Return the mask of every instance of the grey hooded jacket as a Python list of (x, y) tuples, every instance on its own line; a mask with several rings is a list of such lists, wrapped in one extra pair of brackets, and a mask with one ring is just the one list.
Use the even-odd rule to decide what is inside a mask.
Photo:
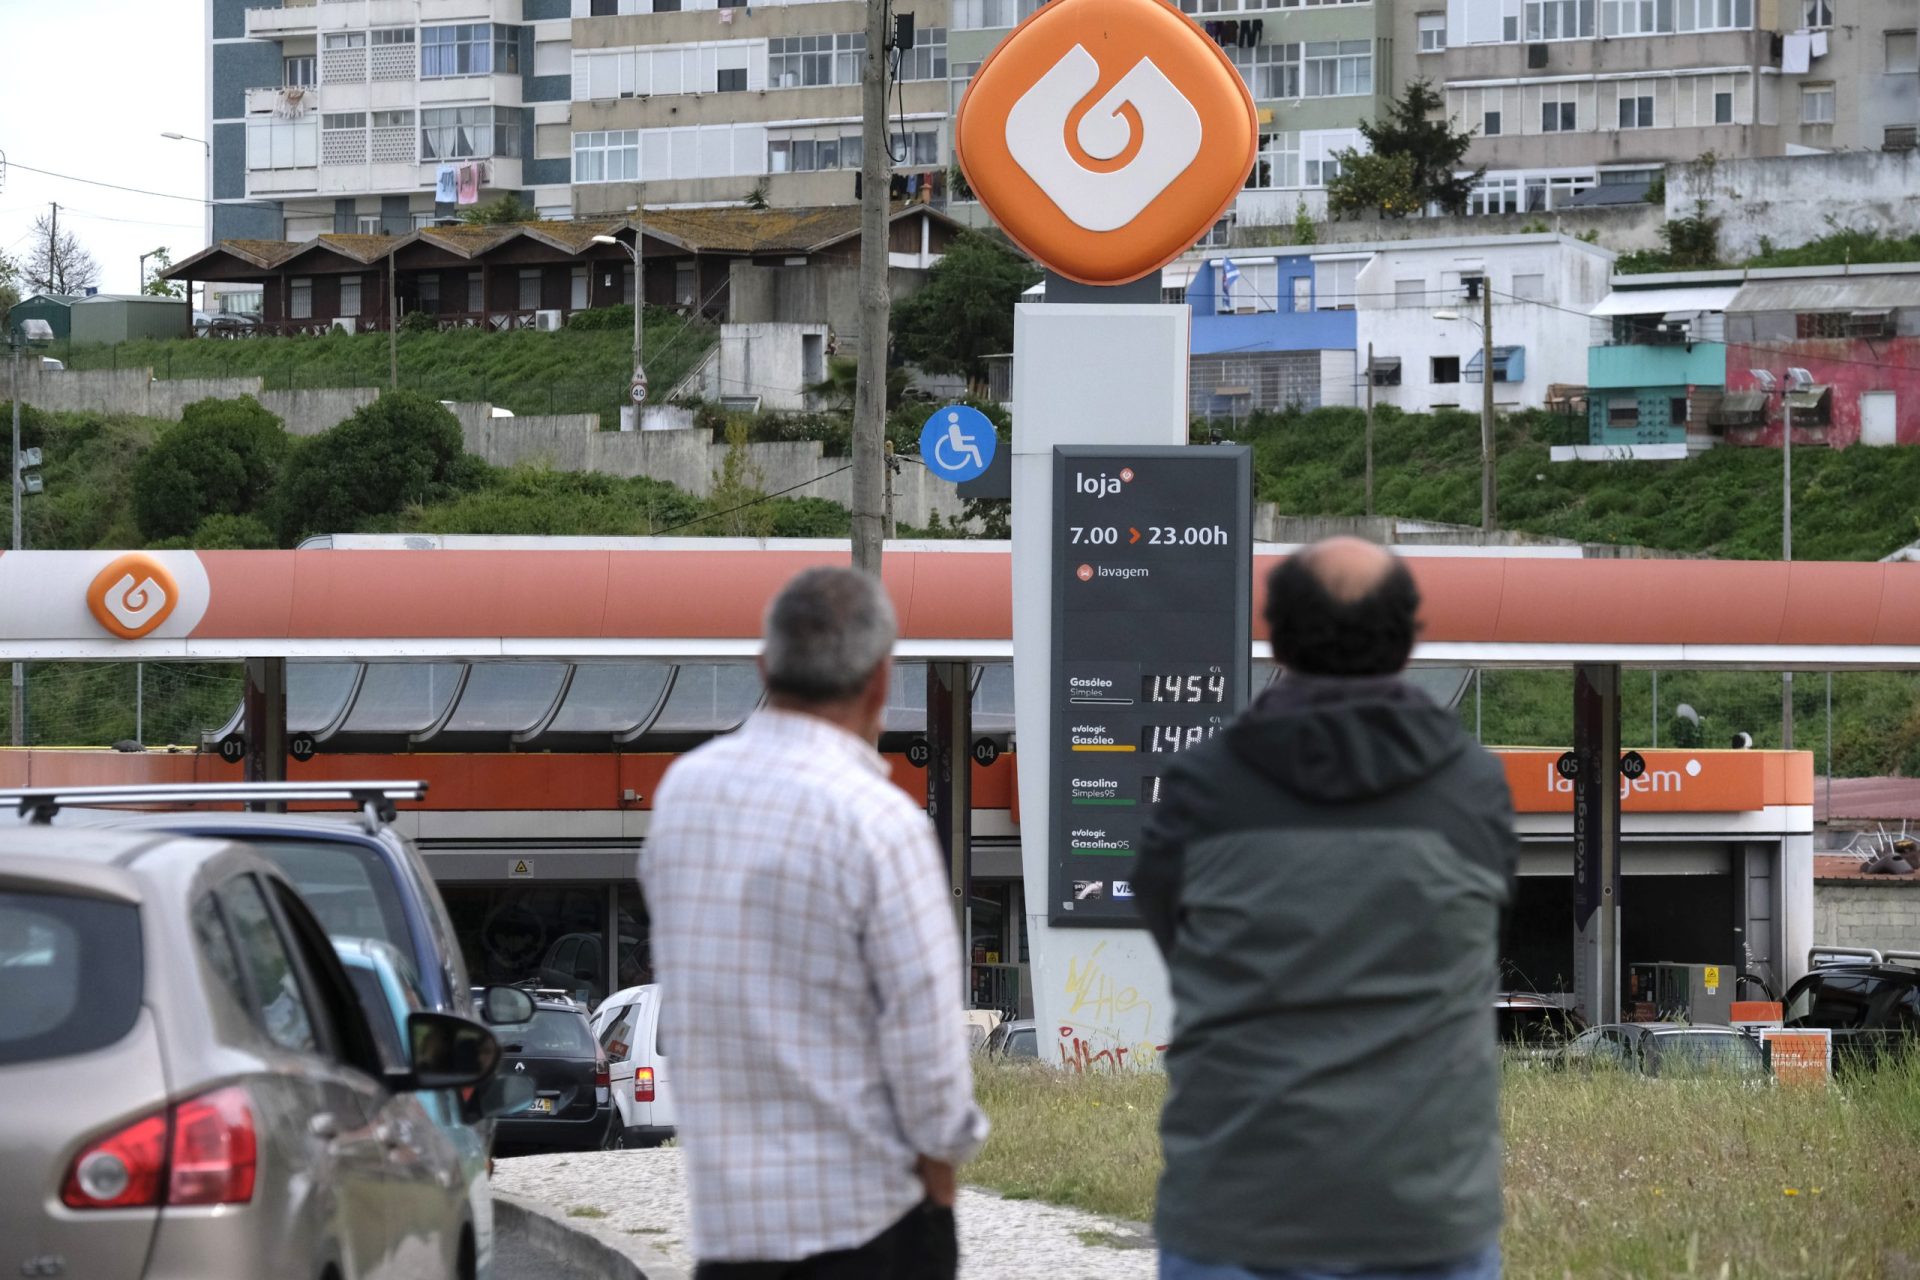
[(1193, 1259), (1259, 1269), (1408, 1267), (1466, 1258), (1496, 1241), (1501, 1221), (1498, 1052), (1493, 1009), (1501, 917), (1511, 898), (1517, 853), (1509, 793), (1500, 764), (1461, 731), (1457, 717), (1399, 679), (1286, 676), (1221, 736), (1178, 758), (1144, 838), (1134, 883), (1137, 903), (1167, 960), (1175, 1003), (1156, 1228), (1162, 1246)]

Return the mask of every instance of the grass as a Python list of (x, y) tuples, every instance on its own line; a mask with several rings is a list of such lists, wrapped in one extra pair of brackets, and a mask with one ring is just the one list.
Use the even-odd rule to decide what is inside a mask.
[[(1775, 559), (1781, 548), (1781, 460), (1778, 450), (1722, 447), (1681, 463), (1551, 463), (1550, 445), (1586, 439), (1585, 424), (1538, 413), (1502, 418), (1497, 434), (1498, 516), (1503, 528), (1582, 541), (1635, 544), (1670, 551), (1738, 559)], [(1910, 495), (1920, 488), (1920, 448), (1803, 448), (1794, 450), (1794, 556), (1809, 560), (1877, 560), (1920, 536)], [(1351, 409), (1324, 409), (1303, 413), (1259, 414), (1242, 423), (1236, 439), (1254, 446), (1257, 499), (1275, 503), (1281, 514), (1355, 516), (1364, 513), (1364, 414)], [(1479, 427), (1477, 416), (1449, 411), (1421, 416), (1378, 408), (1375, 422), (1376, 512), (1477, 526), (1479, 522)]]
[[(1509, 1070), (1504, 1083), (1507, 1223), (1502, 1242), (1512, 1277), (1592, 1277), (1713, 1276), (1735, 1278), (1920, 1277), (1920, 1058), (1905, 1063), (1828, 1090), (1748, 1087), (1721, 1081), (1649, 1081), (1633, 1077)], [(1045, 1200), (1134, 1221), (1150, 1220), (1159, 1170), (1157, 1119), (1165, 1078), (1147, 1073), (1073, 1075), (1024, 1064), (977, 1064), (978, 1097), (995, 1124), (985, 1151), (964, 1173), (967, 1180), (1013, 1197)]]
[[(519, 414), (600, 413), (603, 427), (615, 428), (631, 374), (632, 329), (553, 332), (465, 330), (399, 334), (398, 345), (399, 385), (449, 400), (488, 401)], [(385, 333), (235, 340), (185, 339), (84, 346), (56, 352), (71, 369), (151, 368), (161, 380), (261, 376), (268, 390), (323, 387), (387, 387), (390, 378), (388, 337)], [(715, 341), (714, 327), (653, 307), (646, 323), (646, 364), (655, 396), (662, 399)]]
[(575, 1205), (567, 1208), (565, 1212), (569, 1218), (595, 1219), (602, 1219), (607, 1217), (607, 1212), (595, 1206), (587, 1205)]

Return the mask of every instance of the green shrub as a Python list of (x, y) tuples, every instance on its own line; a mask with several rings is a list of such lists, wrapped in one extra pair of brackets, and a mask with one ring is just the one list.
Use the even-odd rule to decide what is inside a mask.
[(479, 476), (465, 455), (460, 425), (451, 413), (434, 400), (416, 391), (388, 392), (329, 431), (300, 444), (288, 458), (281, 487), (278, 524), (282, 539), (290, 545), (310, 533), (353, 531), (369, 518), (396, 513), (406, 506), (442, 499), (472, 484)]
[(566, 328), (577, 331), (597, 331), (620, 330), (631, 331), (634, 321), (632, 305), (623, 303), (611, 306), (575, 311), (568, 319)]
[(154, 446), (135, 465), (133, 497), (135, 519), (143, 535), (152, 540), (179, 537), (195, 531), (209, 515), (246, 515), (266, 508), (288, 445), (281, 421), (249, 396), (233, 400), (206, 399), (186, 406), (180, 424), (163, 430)]

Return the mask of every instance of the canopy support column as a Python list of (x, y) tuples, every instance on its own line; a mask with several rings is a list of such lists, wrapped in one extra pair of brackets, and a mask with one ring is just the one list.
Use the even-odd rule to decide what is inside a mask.
[[(248, 782), (286, 782), (287, 741), (286, 662), (285, 658), (250, 658), (245, 661), (246, 682), (243, 733), (246, 748), (243, 779)], [(249, 808), (256, 811), (284, 812), (284, 803), (252, 803)]]
[[(969, 662), (933, 662), (927, 668), (927, 738), (930, 749), (927, 777), (927, 810), (936, 830), (949, 876), (962, 954), (963, 976), (971, 957), (969, 929), (971, 816), (971, 668)], [(971, 989), (962, 995), (971, 1004)]]
[(1615, 664), (1579, 664), (1574, 669), (1573, 757), (1579, 768), (1573, 782), (1575, 985), (1576, 1009), (1592, 1024), (1619, 1021), (1621, 960), (1619, 950), (1621, 796), (1620, 773), (1621, 742), (1620, 667)]

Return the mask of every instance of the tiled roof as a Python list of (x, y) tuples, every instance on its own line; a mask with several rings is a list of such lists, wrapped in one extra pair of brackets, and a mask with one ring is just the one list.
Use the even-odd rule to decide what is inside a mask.
[(1815, 855), (1814, 878), (1819, 881), (1852, 881), (1920, 888), (1920, 869), (1906, 875), (1870, 874), (1863, 869), (1868, 865), (1866, 860), (1850, 855), (1822, 855)]

